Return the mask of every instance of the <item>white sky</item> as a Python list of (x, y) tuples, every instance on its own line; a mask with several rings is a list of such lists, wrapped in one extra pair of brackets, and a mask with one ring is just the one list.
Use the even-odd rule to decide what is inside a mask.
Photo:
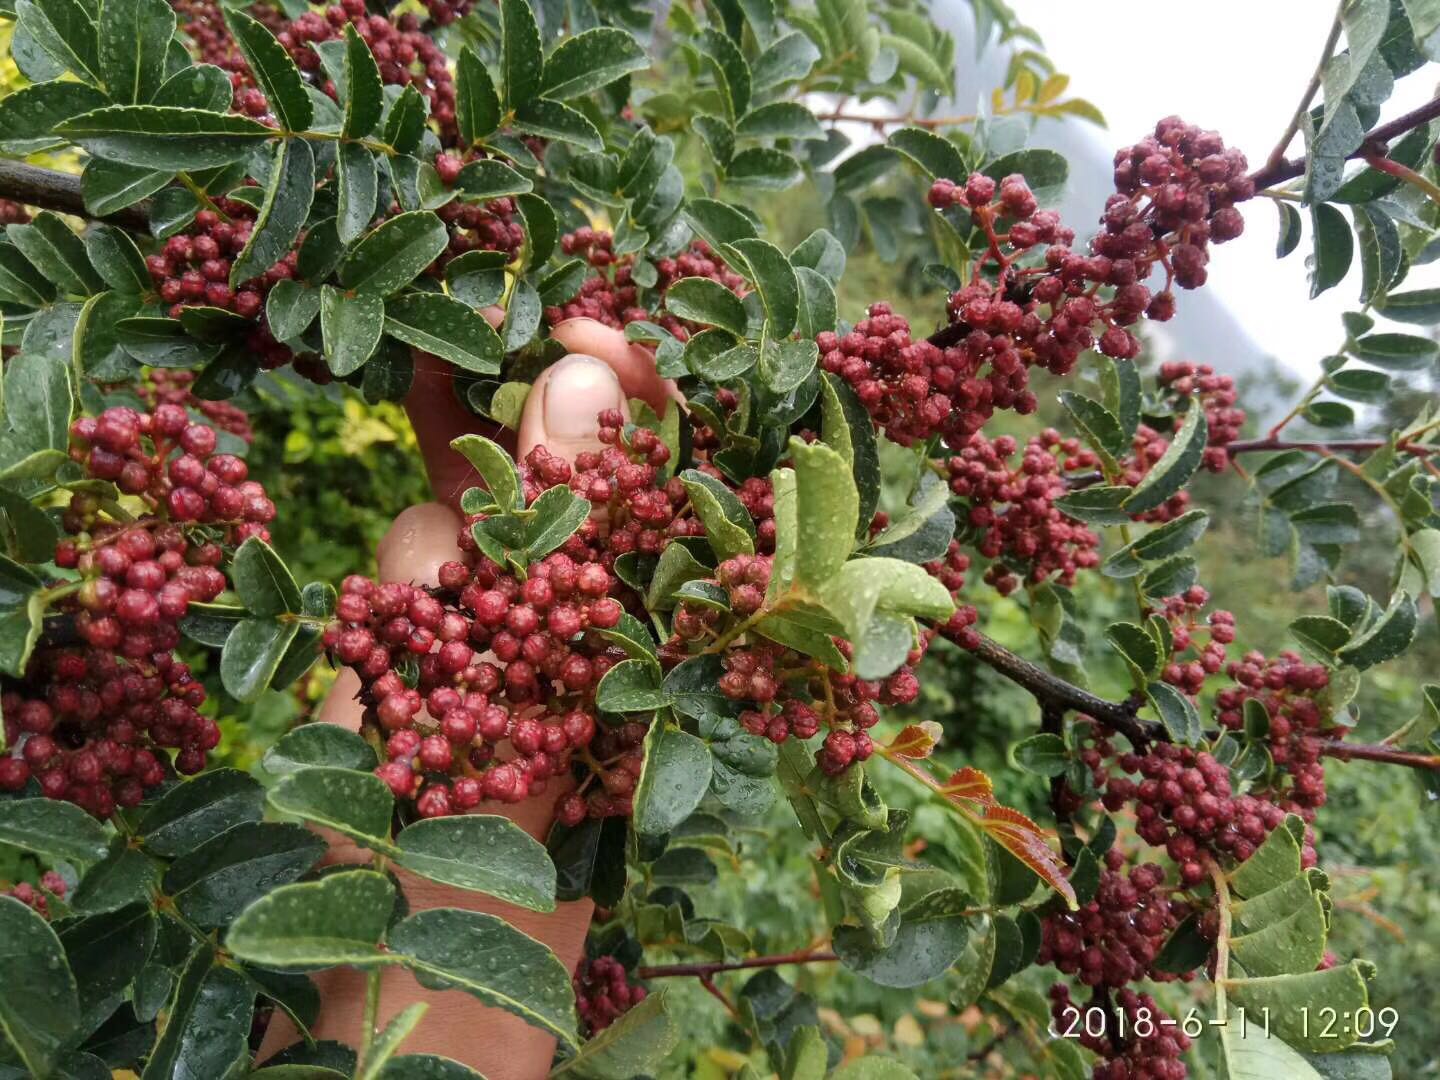
[[(1107, 146), (1132, 143), (1160, 118), (1171, 114), (1221, 133), (1228, 144), (1242, 148), (1255, 168), (1266, 158), (1284, 128), (1312, 74), (1334, 10), (1330, 0), (1210, 0), (1202, 5), (1181, 4), (1178, 0), (1010, 0), (1014, 10), (1043, 36), (1047, 52), (1060, 70), (1072, 76), (1069, 93), (1090, 99), (1105, 112), (1109, 129), (1097, 133)], [(1313, 377), (1320, 359), (1334, 350), (1341, 340), (1340, 313), (1358, 307), (1359, 257), (1347, 279), (1311, 302), (1304, 260), (1310, 249), (1308, 229), (1298, 249), (1282, 261), (1273, 257), (1278, 218), (1268, 200), (1257, 199), (1244, 207), (1247, 227), (1242, 238), (1213, 247), (1208, 286), (1231, 309), (1260, 346), (1288, 367)], [(1438, 69), (1432, 66), (1401, 80), (1381, 119), (1422, 105), (1434, 92)], [(1435, 264), (1412, 269), (1404, 289), (1440, 285), (1440, 268)]]

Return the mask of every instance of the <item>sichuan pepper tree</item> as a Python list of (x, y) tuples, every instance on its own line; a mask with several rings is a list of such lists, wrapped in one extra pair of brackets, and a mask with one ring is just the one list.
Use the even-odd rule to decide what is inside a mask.
[[(756, 1057), (786, 1077), (822, 1077), (838, 1057), (778, 966), (837, 963), (885, 988), (947, 979), (953, 1005), (1003, 1008), (1051, 1074), (1173, 1078), (1217, 1068), (1237, 1079), (1382, 1074), (1398, 1017), (1368, 1004), (1369, 964), (1326, 951), (1331, 903), (1313, 832), (1331, 760), (1436, 771), (1440, 691), (1428, 686), (1414, 721), (1376, 745), (1346, 738), (1366, 674), (1407, 649), (1440, 586), (1434, 405), (1374, 441), (1290, 434), (1296, 424), (1342, 429), (1397, 388), (1391, 373), (1433, 369), (1437, 345), (1403, 328), (1440, 322), (1440, 295), (1402, 286), (1410, 267), (1434, 258), (1434, 103), (1379, 124), (1379, 106), (1432, 51), (1437, 20), (1422, 4), (1342, 3), (1315, 79), (1265, 161), (1173, 116), (1115, 153), (1111, 196), (1071, 223), (1049, 208), (1068, 168), (1058, 153), (1022, 147), (1027, 116), (1096, 120), (1003, 6), (976, 2), (977, 24), (1014, 54), (985, 119), (946, 113), (956, 48), (917, 5), (857, 0), (650, 10), (617, 4), (224, 5), (203, 0), (18, 0), (7, 16), (21, 85), (0, 101), (2, 148), (63, 168), (1, 163), (3, 344), (0, 840), (35, 855), (45, 874), (0, 899), (0, 1068), (10, 1075), (246, 1076), (264, 1015), (279, 1010), (305, 1035), (322, 1005), (308, 971), (357, 967), (371, 987), (353, 1047), (304, 1039), (269, 1061), (275, 1076), (477, 1076), (467, 1065), (402, 1049), (424, 1006), (378, 1016), (380, 977), (388, 967), (509, 1011), (556, 1040), (556, 1075), (629, 1077), (659, 1070), (677, 1038), (664, 980), (696, 976), (755, 1040)], [(436, 579), (296, 581), (268, 539), (279, 507), (246, 466), (250, 406), (282, 378), (410, 404), (420, 439), (435, 442), (435, 391), (472, 419), (444, 470), (464, 524)], [(1362, 295), (1319, 379), (1288, 414), (1255, 439), (1223, 357), (1145, 365), (1146, 322), (1166, 322), (1206, 280), (1210, 247), (1240, 235), (1260, 198), (1279, 208), (1281, 258), (1310, 235), (1314, 295), (1337, 285), (1358, 256)], [(997, 800), (990, 776), (946, 754), (937, 724), (886, 719), (918, 698), (930, 652), (959, 648), (1032, 694), (1036, 731), (1010, 750), (1017, 769), (1049, 780), (1046, 822)], [(1210, 520), (1188, 489), (1203, 470), (1250, 493), (1264, 554), (1290, 557), (1295, 588), (1325, 584), (1325, 610), (1296, 609), (1293, 652), (1241, 652), (1246, 614), (1215, 608), (1192, 555)], [(831, 935), (784, 954), (753, 956), (744, 928), (695, 917), (692, 899), (755, 822), (783, 822), (766, 840), (809, 854)], [(532, 381), (576, 341), (605, 337), (669, 388), (596, 415), (590, 447), (572, 455), (516, 443)], [(320, 664), (352, 670), (361, 726), (301, 725), (267, 752), (261, 780), (206, 763), (220, 740), (213, 695), (245, 704)], [(583, 896), (598, 905), (590, 950), (576, 972), (504, 918), (453, 907), (409, 912), (397, 872), (544, 912)], [(879, 296), (853, 312), (838, 300), (848, 254), (862, 238), (923, 265), (934, 313), (917, 322)], [(829, 227), (787, 240), (751, 208), (758, 196), (799, 185), (827, 207)], [(987, 590), (1020, 602), (1034, 624), (1038, 663), (998, 645), (972, 601)], [(1072, 584), (1107, 579), (1135, 608), (1094, 642), (1079, 634)], [(1390, 543), (1390, 591), (1372, 596), (1340, 580), (1363, 530)], [(871, 782), (878, 769), (908, 778), (950, 818), (925, 836)], [(835, 127), (853, 97), (893, 107), (859, 114), (877, 137), (852, 153)], [(1109, 699), (1089, 686), (1085, 657), (1122, 660), (1131, 691)], [(1049, 1006), (1004, 986), (1034, 964), (1054, 968)], [(504, 813), (539, 799), (554, 820), (542, 845)], [(910, 1076), (896, 1061), (842, 1064), (835, 1076)], [(365, 863), (321, 868), (326, 838), (347, 841)], [(1065, 431), (1024, 422), (1058, 394)], [(1343, 475), (1373, 494), (1371, 507), (1334, 496)], [(735, 1003), (714, 978), (754, 969)]]

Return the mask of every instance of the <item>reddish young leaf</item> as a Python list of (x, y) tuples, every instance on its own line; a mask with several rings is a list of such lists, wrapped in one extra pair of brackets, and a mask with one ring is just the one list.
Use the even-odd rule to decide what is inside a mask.
[(993, 783), (985, 773), (971, 766), (967, 766), (955, 771), (940, 792), (954, 799), (985, 804), (994, 803)]
[(909, 725), (898, 733), (887, 749), (895, 755), (911, 759), (923, 759), (929, 757), (940, 741), (942, 733), (941, 725), (934, 721), (923, 721)]
[(1008, 807), (992, 803), (986, 806), (976, 824), (994, 840), (1036, 873), (1039, 877), (1063, 896), (1072, 909), (1077, 907), (1075, 892), (1066, 877), (1065, 868), (1047, 842), (1044, 833), (1038, 825), (1022, 813)]

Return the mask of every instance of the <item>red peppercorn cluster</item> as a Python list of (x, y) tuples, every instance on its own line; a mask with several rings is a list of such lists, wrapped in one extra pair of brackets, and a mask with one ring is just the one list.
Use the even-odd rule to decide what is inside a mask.
[[(625, 426), (618, 411), (599, 414), (603, 450), (581, 453), (573, 466), (539, 446), (526, 456), (520, 471), (526, 502), (561, 484), (605, 510), (605, 529), (591, 517), (557, 550), (527, 569), (523, 579), (501, 569), (480, 553), (469, 527), (484, 518), (472, 515), (459, 541), (468, 558), (441, 566), (437, 589), (348, 578), (324, 642), (336, 659), (358, 670), (367, 724), (386, 737), (387, 761), (378, 771), (398, 796), (415, 799), (419, 814), (436, 817), (472, 809), (484, 800), (515, 801), (543, 791), (550, 776), (566, 774), (582, 755), (591, 774), (556, 807), (562, 823), (627, 813), (643, 759), (644, 724), (632, 722), (597, 732), (594, 690), (600, 679), (625, 653), (603, 637), (638, 600), (612, 571), (614, 559), (630, 550), (657, 555), (669, 538), (701, 529), (693, 518), (674, 520), (685, 491), (677, 481), (656, 488), (658, 467), (668, 462), (669, 451), (649, 429)], [(511, 758), (496, 754), (503, 742)]]
[(435, 25), (443, 27), (465, 17), (472, 9), (474, 5), (474, 0), (424, 0), (425, 7)]
[(140, 397), (152, 411), (159, 405), (173, 405), (200, 412), (215, 428), (235, 436), (248, 443), (253, 442), (253, 433), (248, 414), (232, 402), (200, 398), (192, 392), (196, 373), (187, 370), (151, 368), (136, 387)]
[[(453, 258), (470, 251), (503, 251), (513, 260), (524, 243), (524, 229), (517, 219), (518, 212), (515, 200), (505, 197), (478, 203), (456, 199), (438, 208), (436, 212), (446, 224), (450, 234), (447, 248), (427, 270), (434, 276), (441, 276), (445, 267)], [(448, 152), (436, 156), (435, 165), (442, 183), (452, 187), (463, 165), (459, 157)]]
[(1192, 398), (1199, 401), (1205, 412), (1208, 434), (1203, 465), (1212, 472), (1222, 472), (1229, 460), (1225, 447), (1239, 436), (1246, 419), (1246, 412), (1237, 406), (1238, 395), (1232, 376), (1217, 374), (1210, 365), (1185, 362), (1168, 362), (1161, 365), (1158, 376), (1160, 387), (1176, 405), (1183, 399)]
[[(120, 618), (103, 616), (84, 625), (82, 618), (90, 613), (82, 605), (75, 623), (82, 637), (95, 643), (85, 647), (40, 648), (32, 658), (23, 680), (8, 685), (3, 697), (7, 741), (16, 747), (14, 755), (0, 759), (0, 790), (20, 791), (33, 776), (45, 797), (68, 800), (103, 819), (120, 807), (138, 806), (146, 793), (171, 775), (162, 750), (175, 749), (174, 769), (187, 775), (200, 772), (221, 734), (214, 720), (196, 711), (206, 698), (204, 688), (171, 652), (179, 642), (175, 623), (157, 616), (152, 624), (126, 625)], [(99, 631), (107, 623), (114, 631), (107, 636)], [(148, 653), (139, 651), (146, 643), (154, 649)]]
[[(418, 16), (408, 13), (391, 18), (367, 12), (364, 0), (343, 0), (320, 11), (308, 11), (289, 23), (279, 20), (271, 28), (303, 73), (307, 73), (324, 92), (335, 98), (337, 89), (326, 76), (315, 44), (340, 38), (347, 23), (352, 24), (375, 57), (383, 84), (399, 86), (412, 85), (429, 100), (431, 118), (439, 126), (442, 142), (452, 143), (457, 136), (454, 80), (444, 50), (422, 29)], [(255, 116), (252, 104), (247, 100), (242, 107)]]
[[(1111, 1000), (1098, 994), (1086, 1005), (1072, 1004), (1069, 987), (1058, 982), (1050, 988), (1054, 1029), (1064, 1032), (1101, 1058), (1092, 1072), (1093, 1080), (1184, 1080), (1189, 1071), (1180, 1057), (1190, 1049), (1191, 1040), (1150, 995), (1123, 988)], [(1095, 1035), (1095, 1015), (1106, 1017), (1104, 1033)]]
[[(612, 234), (585, 226), (561, 237), (561, 248), (565, 254), (583, 257), (599, 273), (583, 282), (576, 296), (564, 304), (547, 308), (545, 314), (550, 326), (570, 318), (590, 318), (617, 329), (637, 320), (655, 321), (682, 341), (687, 340), (695, 326), (659, 309), (664, 292), (676, 281), (686, 277), (702, 277), (717, 281), (737, 295), (743, 295), (746, 290), (744, 279), (736, 273), (702, 240), (695, 240), (680, 254), (654, 261), (657, 280), (644, 297), (633, 276), (635, 259), (633, 255), (615, 256)], [(647, 298), (656, 311), (652, 312), (641, 301)]]
[(1254, 651), (1226, 669), (1237, 685), (1217, 694), (1217, 720), (1226, 730), (1243, 729), (1245, 701), (1258, 700), (1270, 719), (1264, 739), (1278, 772), (1290, 780), (1270, 793), (1282, 810), (1297, 813), (1308, 822), (1314, 820), (1315, 810), (1326, 802), (1325, 774), (1316, 737), (1342, 738), (1347, 728), (1333, 724), (1322, 699), (1329, 684), (1329, 673), (1323, 665), (1304, 663), (1297, 653), (1286, 651), (1271, 660)]
[[(1113, 812), (1133, 801), (1137, 834), (1150, 845), (1164, 848), (1179, 867), (1181, 884), (1189, 888), (1205, 878), (1202, 856), (1206, 853), (1221, 853), (1243, 863), (1285, 817), (1286, 810), (1275, 802), (1252, 794), (1235, 795), (1228, 769), (1207, 752), (1163, 742), (1144, 754), (1129, 751), (1116, 759), (1121, 771), (1142, 777), (1138, 781), (1097, 770), (1104, 808)], [(1315, 852), (1308, 842), (1305, 848), (1306, 866), (1315, 864)]]
[[(1171, 658), (1162, 671), (1162, 679), (1193, 697), (1199, 694), (1207, 677), (1221, 671), (1225, 661), (1226, 647), (1235, 638), (1235, 621), (1233, 613), (1223, 610), (1214, 611), (1207, 616), (1203, 625), (1199, 619), (1199, 611), (1209, 602), (1209, 593), (1202, 586), (1194, 585), (1180, 594), (1166, 598), (1159, 614), (1169, 623), (1172, 640)], [(1193, 648), (1196, 654), (1192, 659), (1181, 661), (1182, 654)], [(1208, 638), (1203, 647), (1196, 641), (1196, 634)]]
[(276, 510), (260, 485), (248, 479), (244, 460), (216, 452), (216, 430), (190, 420), (183, 406), (165, 401), (148, 413), (121, 406), (73, 422), (71, 456), (92, 479), (114, 482), (121, 493), (138, 499), (145, 509), (131, 521), (115, 522), (105, 513), (98, 493), (76, 491), (60, 519), (65, 536), (55, 545), (54, 564), (79, 575), (72, 590), (51, 607), (69, 640), (37, 648), (22, 679), (5, 683), (4, 711), (7, 741), (17, 751), (0, 760), (0, 790), (20, 790), (34, 776), (46, 797), (69, 799), (100, 817), (141, 802), (145, 792), (170, 776), (161, 749), (177, 749), (174, 766), (181, 773), (199, 772), (221, 736), (217, 724), (197, 711), (207, 698), (203, 687), (173, 654), (180, 642), (179, 623), (192, 602), (212, 602), (226, 587), (223, 543), (238, 543), (251, 536), (264, 537)]
[(1107, 201), (1103, 217), (1104, 232), (1091, 243), (1096, 254), (1119, 260), (1128, 259), (1146, 267), (1139, 280), (1147, 276), (1150, 265), (1158, 261), (1165, 269), (1167, 292), (1171, 283), (1190, 290), (1205, 284), (1209, 242), (1222, 243), (1241, 235), (1245, 224), (1235, 204), (1253, 197), (1255, 189), (1244, 154), (1234, 148), (1226, 148), (1220, 134), (1190, 125), (1173, 116), (1157, 122), (1154, 134), (1116, 152), (1114, 163), (1115, 194)]
[(178, 317), (185, 306), (200, 305), (227, 309), (249, 320), (259, 317), (263, 309), (265, 293), (278, 281), (293, 276), (297, 253), (291, 251), (262, 273), (234, 290), (229, 283), (233, 261), (244, 250), (255, 224), (256, 210), (244, 202), (221, 198), (216, 204), (225, 217), (210, 209), (201, 210), (188, 230), (168, 237), (161, 250), (147, 257), (146, 264), (161, 300), (170, 306), (170, 317)]
[(1008, 464), (1018, 448), (1017, 439), (1007, 435), (991, 440), (977, 433), (946, 463), (952, 492), (968, 500), (969, 508), (962, 521), (974, 533), (976, 550), (992, 561), (984, 580), (1006, 596), (1022, 583), (1011, 567), (1018, 564), (1025, 567), (1024, 580), (1039, 582), (1054, 576), (1065, 585), (1072, 584), (1077, 570), (1099, 565), (1099, 537), (1086, 526), (1065, 516), (1053, 503), (1067, 491), (1064, 473), (1094, 467), (1097, 459), (1074, 438), (1064, 439), (1052, 428), (1028, 440), (1018, 468)]
[(582, 959), (572, 978), (577, 1007), (582, 1025), (591, 1036), (603, 1030), (631, 1008), (643, 1001), (647, 995), (646, 987), (631, 981), (623, 965), (613, 957), (603, 956), (592, 959)]
[[(124, 405), (107, 409), (97, 417), (81, 417), (71, 425), (71, 458), (84, 466), (89, 477), (114, 482), (123, 494), (141, 497), (158, 520), (224, 526), (228, 539), (237, 543), (254, 535), (268, 540), (267, 523), (275, 517), (275, 507), (259, 483), (249, 480), (245, 460), (228, 454), (215, 454), (217, 439), (215, 428), (191, 421), (182, 405), (168, 403), (157, 405), (153, 412), (139, 412)], [(65, 519), (66, 531), (76, 534), (93, 526), (95, 496), (77, 492)]]
[(1077, 977), (1083, 985), (1117, 989), (1141, 979), (1172, 980), (1176, 976), (1152, 970), (1151, 964), (1171, 932), (1189, 912), (1189, 905), (1180, 900), (1171, 900), (1164, 886), (1164, 870), (1153, 862), (1137, 865), (1124, 874), (1125, 855), (1115, 847), (1105, 853), (1106, 868), (1101, 874), (1095, 897), (1077, 911), (1055, 910), (1045, 917), (1038, 963), (1053, 964), (1060, 972)]
[(48, 896), (63, 900), (66, 895), (68, 888), (64, 878), (55, 871), (46, 871), (42, 876), (39, 889), (27, 882), (20, 882), (4, 892), (0, 892), (0, 896), (10, 897), (26, 905), (44, 918), (49, 918)]

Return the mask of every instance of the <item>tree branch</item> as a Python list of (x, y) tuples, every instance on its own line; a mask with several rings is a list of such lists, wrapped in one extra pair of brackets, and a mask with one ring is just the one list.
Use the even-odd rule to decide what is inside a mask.
[(149, 199), (102, 218), (97, 218), (84, 207), (80, 176), (0, 158), (0, 196), (24, 204), (61, 213), (110, 222), (131, 230), (149, 233)]
[(1301, 123), (1321, 85), (1325, 68), (1338, 42), (1342, 26), (1342, 16), (1347, 0), (1341, 0), (1334, 16), (1330, 30), (1319, 60), (1308, 86), (1287, 127), (1266, 162), (1266, 168), (1280, 167), (1285, 161), (1285, 152), (1299, 129)]
[[(1367, 134), (1355, 151), (1347, 155), (1347, 159), (1361, 158), (1397, 137), (1440, 116), (1440, 96), (1424, 105), (1373, 129)], [(1303, 175), (1307, 158), (1301, 157), (1268, 164), (1249, 175), (1258, 190)]]
[(637, 968), (636, 975), (642, 979), (649, 979), (682, 976), (693, 976), (707, 983), (717, 973), (775, 967), (796, 964), (831, 962), (838, 960), (836, 953), (825, 951), (799, 950), (788, 954), (765, 956), (730, 962), (721, 962), (661, 965)]
[[(1081, 712), (1123, 734), (1134, 744), (1171, 741), (1163, 724), (1138, 718), (1137, 712), (1143, 702), (1136, 694), (1123, 703), (1099, 697), (1018, 656), (984, 635), (980, 635), (980, 643), (971, 653), (984, 663), (1031, 693), (1040, 704), (1047, 731), (1053, 729), (1056, 710)], [(1407, 751), (1381, 745), (1353, 744), (1336, 739), (1316, 739), (1321, 755), (1345, 761), (1365, 760), (1424, 770), (1440, 771), (1440, 755)], [(1211, 739), (1217, 733), (1206, 732)]]

